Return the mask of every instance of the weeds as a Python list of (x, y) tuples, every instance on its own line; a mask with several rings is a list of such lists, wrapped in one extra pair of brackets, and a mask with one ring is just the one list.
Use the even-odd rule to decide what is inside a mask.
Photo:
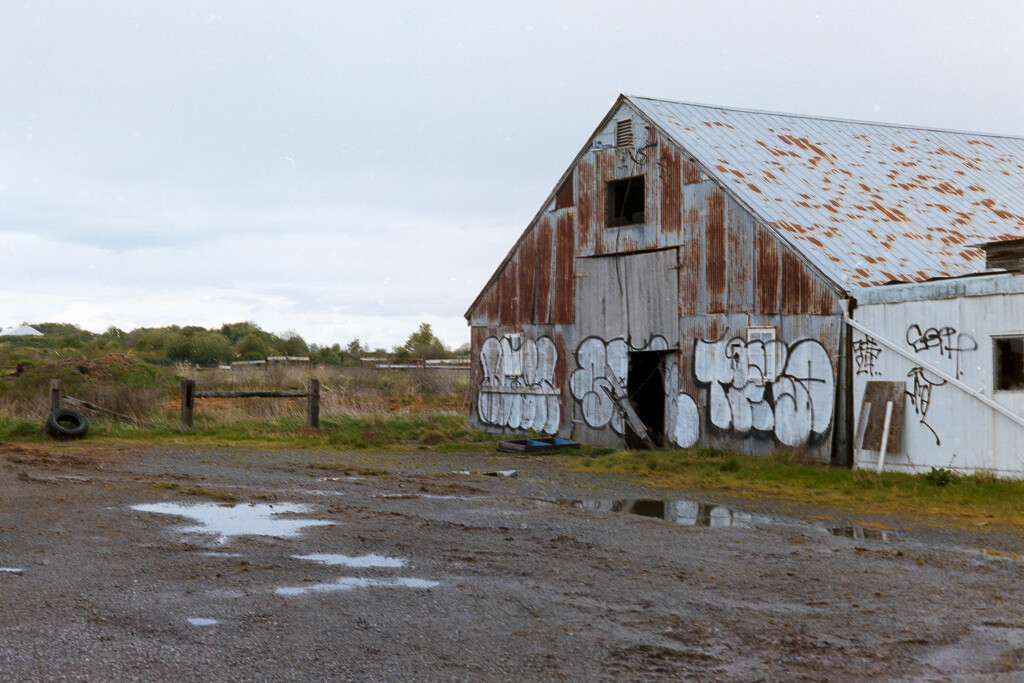
[(833, 506), (862, 512), (937, 515), (954, 520), (988, 523), (996, 521), (1024, 527), (1021, 502), (1024, 498), (1024, 481), (997, 478), (988, 472), (964, 476), (943, 468), (936, 468), (922, 475), (849, 469), (805, 462), (804, 454), (776, 451), (760, 457), (705, 448), (684, 450), (662, 450), (651, 452), (620, 452), (568, 462), (569, 467), (594, 470), (638, 474), (652, 484), (683, 488), (724, 490), (748, 497), (768, 497), (799, 504)]

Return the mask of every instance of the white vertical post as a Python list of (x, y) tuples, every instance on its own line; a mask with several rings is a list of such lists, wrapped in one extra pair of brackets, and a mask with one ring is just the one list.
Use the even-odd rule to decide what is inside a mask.
[(880, 473), (883, 471), (888, 440), (893, 406), (893, 404), (890, 400), (886, 405), (886, 410), (884, 420), (881, 446), (879, 450), (877, 472)]

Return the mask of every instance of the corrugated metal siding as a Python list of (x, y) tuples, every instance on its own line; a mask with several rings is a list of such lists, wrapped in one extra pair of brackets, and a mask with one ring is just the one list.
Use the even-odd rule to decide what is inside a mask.
[(663, 336), (671, 347), (678, 344), (678, 260), (676, 248), (657, 251), (623, 255), (580, 259), (578, 263), (579, 284), (576, 305), (577, 335), (581, 338), (595, 336), (605, 340), (624, 338), (635, 348), (644, 348), (653, 336)]
[(532, 227), (524, 235), (489, 287), (483, 292), (472, 312), (471, 325), (503, 324), (517, 329), (525, 324), (566, 323), (572, 321), (574, 260), (573, 211), (569, 209), (541, 215)]
[(757, 282), (757, 289), (756, 312), (764, 314), (774, 314), (779, 312), (780, 292), (780, 267), (779, 246), (777, 237), (761, 226), (755, 226), (756, 236), (755, 240), (756, 248), (754, 276)]
[(571, 213), (567, 212), (560, 215), (557, 220), (555, 232), (556, 256), (556, 264), (554, 276), (554, 291), (553, 314), (552, 322), (556, 324), (573, 322), (575, 297), (575, 234), (573, 217)]
[[(746, 205), (806, 254), (811, 263), (846, 289), (894, 280), (917, 281), (933, 277), (959, 275), (983, 268), (981, 251), (966, 248), (965, 244), (1024, 237), (1024, 139), (728, 109), (627, 96), (624, 101), (634, 105), (730, 189)], [(698, 176), (684, 165), (684, 184)]]
[(726, 280), (727, 268), (725, 206), (723, 194), (716, 190), (707, 195), (707, 219), (705, 248), (707, 253), (705, 284), (707, 291), (707, 312), (712, 313), (724, 313), (726, 309)]
[(540, 323), (550, 323), (552, 319), (552, 288), (549, 283), (553, 282), (554, 273), (553, 266), (553, 233), (549, 220), (541, 220), (536, 227), (536, 281), (538, 285), (536, 289), (536, 315), (535, 322)]
[[(570, 385), (582, 341), (596, 337), (606, 344), (627, 342), (631, 350), (669, 347), (675, 381), (669, 392), (683, 392), (701, 414), (700, 442), (761, 454), (779, 445), (771, 433), (732, 432), (711, 428), (708, 410), (710, 386), (695, 380), (694, 360), (698, 340), (746, 339), (747, 326), (776, 327), (779, 341), (791, 345), (813, 340), (825, 349), (835, 371), (839, 371), (839, 298), (832, 288), (771, 229), (758, 222), (739, 201), (706, 175), (671, 141), (661, 140), (647, 157), (638, 150), (596, 149), (585, 152), (567, 176), (575, 179), (576, 195), (573, 208), (541, 212), (495, 277), (494, 282), (471, 311), (471, 322), (495, 336), (522, 331), (525, 336), (544, 334), (554, 341), (559, 351), (556, 372), (562, 410), (561, 434), (598, 445), (621, 446), (621, 434), (609, 423), (596, 428), (593, 414), (584, 412), (583, 394), (574, 397)], [(639, 173), (645, 176), (645, 222), (611, 229), (605, 226), (606, 182)], [(833, 442), (827, 434), (815, 436), (808, 448), (817, 459), (829, 460)], [(664, 337), (666, 342), (648, 346), (653, 337)], [(474, 327), (474, 346), (483, 339)]]
[[(886, 347), (868, 342), (862, 332), (854, 331), (854, 341), (879, 350), (868, 366), (864, 355), (854, 377), (854, 404), (858, 420), (867, 381), (901, 381), (909, 394), (904, 398), (902, 439), (899, 452), (886, 454), (886, 469), (922, 473), (935, 466), (970, 472), (980, 470), (1013, 477), (1024, 477), (1024, 429), (999, 413), (915, 364)], [(861, 304), (854, 317), (879, 337), (894, 343), (914, 357), (959, 378), (965, 385), (978, 389), (1019, 416), (1024, 414), (1024, 392), (995, 390), (993, 336), (1024, 333), (1020, 312), (1024, 309), (1024, 293), (995, 293), (988, 295)], [(875, 468), (878, 452), (861, 451), (855, 455), (858, 466)], [(930, 329), (937, 334), (924, 337)], [(938, 291), (944, 283), (936, 281)]]
[(659, 148), (661, 172), (659, 180), (660, 188), (656, 188), (656, 196), (660, 195), (661, 200), (660, 213), (660, 223), (663, 239), (670, 242), (679, 239), (682, 228), (681, 155), (677, 148), (669, 144), (661, 143)]

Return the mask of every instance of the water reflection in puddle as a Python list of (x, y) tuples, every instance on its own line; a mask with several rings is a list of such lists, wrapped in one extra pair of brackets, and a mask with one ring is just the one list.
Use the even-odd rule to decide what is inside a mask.
[(333, 582), (297, 587), (279, 587), (275, 589), (275, 594), (281, 595), (294, 596), (310, 593), (345, 591), (367, 587), (401, 587), (427, 589), (438, 586), (439, 582), (413, 578), (378, 579), (355, 577), (341, 577)]
[(834, 536), (857, 539), (888, 541), (890, 540), (889, 532), (875, 528), (865, 527), (858, 525), (852, 525), (841, 527), (833, 527), (829, 528), (829, 533)]
[(606, 512), (625, 513), (660, 519), (673, 523), (689, 526), (699, 526), (715, 528), (730, 527), (746, 527), (758, 522), (771, 521), (768, 517), (741, 511), (715, 504), (686, 500), (630, 499), (557, 499), (554, 503), (563, 506)]
[[(635, 499), (533, 499), (539, 502), (567, 507), (617, 513), (624, 513), (659, 519), (672, 523), (689, 526), (716, 528), (735, 527), (748, 528), (758, 524), (780, 525), (786, 523), (783, 519), (761, 514), (756, 514), (715, 504), (689, 500)], [(859, 539), (892, 541), (892, 534), (888, 531), (854, 524), (848, 526), (823, 528), (819, 524), (814, 526), (835, 536)], [(793, 520), (793, 524), (802, 525), (803, 523)]]
[(228, 506), (211, 503), (183, 504), (164, 502), (160, 503), (133, 505), (132, 510), (185, 517), (198, 521), (199, 525), (182, 527), (180, 532), (216, 535), (223, 537), (242, 536), (259, 536), (288, 537), (298, 535), (305, 527), (330, 525), (334, 522), (324, 520), (283, 518), (279, 516), (286, 513), (310, 512), (309, 506), (296, 504), (248, 504)]
[(188, 623), (194, 626), (210, 626), (218, 624), (218, 620), (209, 618), (191, 617), (193, 618), (187, 618)]
[(22, 568), (4, 567), (0, 567), (0, 572), (20, 574), (24, 571)]
[(318, 562), (327, 565), (365, 568), (376, 567), (384, 567), (388, 568), (403, 567), (408, 563), (405, 559), (389, 557), (376, 554), (371, 554), (360, 556), (349, 556), (338, 554), (309, 554), (307, 555), (292, 555), (293, 558)]

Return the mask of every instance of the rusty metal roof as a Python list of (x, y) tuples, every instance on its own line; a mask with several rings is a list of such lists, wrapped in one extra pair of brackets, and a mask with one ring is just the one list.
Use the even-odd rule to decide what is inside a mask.
[(981, 271), (985, 266), (983, 253), (967, 245), (1024, 237), (1024, 138), (744, 110), (628, 96), (623, 98), (674, 140), (710, 174), (837, 284), (847, 289), (896, 281), (920, 281)]

